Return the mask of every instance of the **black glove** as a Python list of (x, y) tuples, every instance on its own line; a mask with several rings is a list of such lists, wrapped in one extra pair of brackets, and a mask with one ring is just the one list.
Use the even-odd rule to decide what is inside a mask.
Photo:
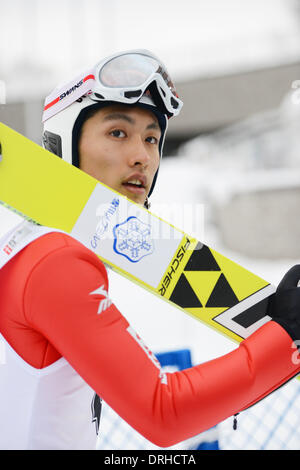
[(300, 350), (300, 287), (297, 287), (300, 277), (300, 265), (295, 265), (287, 272), (279, 284), (275, 294), (272, 295), (269, 300), (268, 311), (268, 315), (276, 322), (282, 326), (291, 337)]

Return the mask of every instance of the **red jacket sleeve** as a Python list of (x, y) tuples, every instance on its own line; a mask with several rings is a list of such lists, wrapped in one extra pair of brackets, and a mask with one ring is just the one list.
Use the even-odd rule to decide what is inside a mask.
[(92, 252), (80, 246), (69, 246), (52, 252), (34, 267), (27, 282), (24, 297), (24, 315), (31, 328), (43, 335), (97, 393), (121, 416), (133, 427), (148, 439), (160, 446), (169, 446), (197, 434), (250, 405), (296, 374), (300, 366), (292, 362), (294, 351), (290, 337), (279, 325), (271, 321), (242, 343), (237, 349), (222, 357), (180, 372), (163, 374), (153, 355), (107, 296), (108, 284), (104, 266)]

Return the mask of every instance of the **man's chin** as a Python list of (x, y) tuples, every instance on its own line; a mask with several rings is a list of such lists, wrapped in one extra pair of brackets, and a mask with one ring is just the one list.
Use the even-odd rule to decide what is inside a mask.
[(136, 198), (131, 196), (133, 195), (128, 195), (128, 194), (126, 195), (124, 194), (130, 201), (140, 205), (144, 205), (144, 202), (146, 201), (142, 200), (140, 199), (142, 198)]
[(140, 191), (139, 193), (136, 191), (129, 190), (129, 189), (123, 186), (122, 187), (120, 191), (119, 189), (119, 192), (133, 202), (140, 205), (144, 205), (146, 198), (146, 191)]

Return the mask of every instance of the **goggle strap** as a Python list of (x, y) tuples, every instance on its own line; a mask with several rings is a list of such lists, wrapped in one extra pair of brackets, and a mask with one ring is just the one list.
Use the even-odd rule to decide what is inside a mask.
[(148, 87), (149, 91), (154, 102), (159, 109), (164, 109), (166, 114), (170, 117), (170, 113), (167, 109), (165, 105), (165, 102), (161, 95), (162, 92), (163, 95), (164, 93), (164, 91), (161, 87), (161, 93), (159, 91), (158, 88), (159, 86), (156, 81), (153, 81)]
[(45, 102), (43, 116), (43, 122), (50, 118), (54, 115), (61, 111), (87, 93), (93, 88), (93, 84), (95, 81), (94, 69), (79, 76), (59, 89), (54, 90), (46, 99)]

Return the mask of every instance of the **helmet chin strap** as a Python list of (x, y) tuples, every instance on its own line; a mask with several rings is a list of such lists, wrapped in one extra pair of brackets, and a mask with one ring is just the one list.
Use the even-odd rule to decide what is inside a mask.
[(144, 203), (144, 207), (147, 209), (149, 209), (151, 204), (150, 203), (147, 195)]

